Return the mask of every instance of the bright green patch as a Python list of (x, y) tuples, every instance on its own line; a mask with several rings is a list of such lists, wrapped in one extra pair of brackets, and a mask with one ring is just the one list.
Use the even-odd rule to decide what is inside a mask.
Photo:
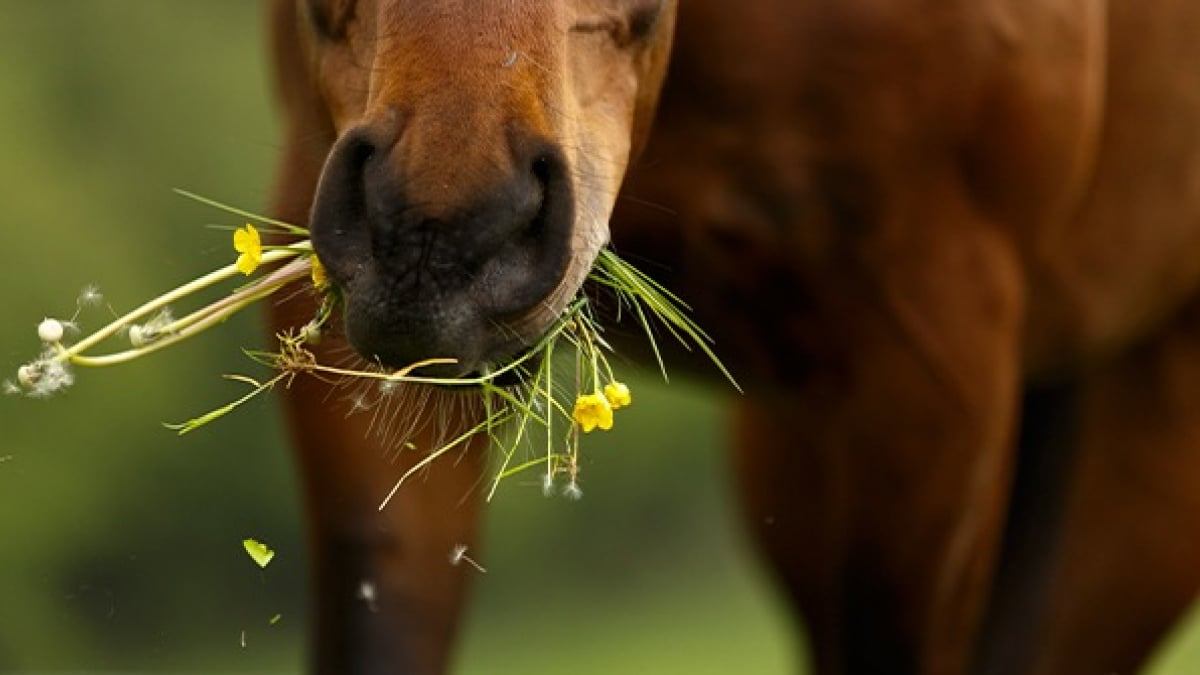
[(263, 543), (251, 538), (247, 538), (243, 540), (243, 546), (246, 552), (259, 567), (265, 569), (275, 556), (275, 551)]

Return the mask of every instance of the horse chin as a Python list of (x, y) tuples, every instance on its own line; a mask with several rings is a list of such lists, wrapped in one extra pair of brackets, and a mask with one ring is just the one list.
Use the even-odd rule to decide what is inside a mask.
[[(565, 293), (557, 289), (551, 295), (521, 311), (498, 314), (478, 305), (478, 295), (466, 292), (396, 307), (382, 293), (343, 291), (346, 342), (366, 361), (390, 370), (397, 370), (428, 362), (413, 369), (411, 374), (423, 377), (446, 379), (472, 378), (504, 370), (495, 383), (504, 386), (517, 383), (515, 373), (505, 367), (519, 359), (524, 359), (558, 319), (566, 305), (556, 297)], [(536, 365), (537, 358), (529, 362)]]

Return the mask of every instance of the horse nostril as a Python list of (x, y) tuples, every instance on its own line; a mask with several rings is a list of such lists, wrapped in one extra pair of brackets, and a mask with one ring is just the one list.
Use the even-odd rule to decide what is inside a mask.
[(526, 230), (530, 236), (537, 237), (542, 235), (546, 226), (546, 219), (547, 205), (551, 198), (550, 185), (551, 161), (542, 155), (534, 160), (531, 167), (531, 174), (534, 179), (534, 196), (532, 201), (536, 205), (532, 216), (529, 220)]
[(358, 267), (357, 263), (369, 252), (369, 236), (366, 225), (370, 218), (371, 178), (374, 163), (380, 144), (369, 128), (364, 127), (347, 132), (332, 148), (321, 174), (310, 217), (310, 229), (314, 248), (336, 281), (343, 282)]
[(376, 150), (376, 146), (370, 139), (363, 137), (354, 139), (354, 142), (348, 150), (350, 164), (358, 168), (361, 173), (365, 174), (366, 167), (375, 155)]
[(551, 161), (548, 157), (543, 155), (534, 159), (531, 170), (535, 178), (542, 187), (544, 191), (550, 180)]

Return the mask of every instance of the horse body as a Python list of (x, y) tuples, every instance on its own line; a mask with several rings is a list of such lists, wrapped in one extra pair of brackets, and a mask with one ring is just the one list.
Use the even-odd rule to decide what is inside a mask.
[[(390, 250), (427, 246), (402, 236), (382, 259), (379, 240), (347, 231), (441, 232), (462, 258), (499, 245), (508, 257), (474, 262), (513, 297), (537, 296), (504, 315), (504, 338), (474, 335), (470, 306), (412, 341), (395, 337), (415, 324), (403, 314), (429, 300), (394, 278), (404, 303), (387, 296), (348, 308), (349, 340), (364, 353), (404, 359), (449, 344), (466, 344), (463, 360), (478, 363), (534, 335), (582, 279), (614, 203), (612, 240), (619, 251), (655, 263), (663, 281), (689, 301), (748, 390), (738, 407), (736, 463), (748, 526), (807, 624), (819, 673), (1126, 672), (1139, 665), (1200, 584), (1200, 546), (1185, 538), (1200, 522), (1200, 454), (1191, 373), (1200, 373), (1193, 302), (1200, 279), (1200, 88), (1189, 86), (1200, 63), (1200, 10), (1185, 3), (1070, 0), (902, 3), (690, 0), (675, 11), (672, 3), (626, 0), (473, 3), (315, 0), (303, 7), (281, 0), (274, 4), (275, 48), (289, 126), (275, 209), (282, 218), (312, 222), (318, 251), (353, 297), (375, 297), (374, 278), (426, 264)], [(407, 486), (382, 513), (377, 498), (415, 457), (405, 452), (388, 471), (374, 461), (393, 452), (364, 417), (330, 414), (324, 386), (300, 382), (288, 397), (312, 526), (318, 590), (317, 667), (321, 672), (437, 672), (445, 666), (466, 577), (444, 560), (453, 545), (475, 541), (479, 449)], [(276, 312), (283, 325), (300, 324), (309, 308), (294, 304)], [(670, 75), (658, 98), (671, 32), (676, 36)], [(416, 439), (438, 435), (432, 425), (414, 424)], [(522, 238), (528, 220), (541, 228), (533, 243)], [(1119, 590), (1135, 583), (1143, 592), (1133, 600)], [(364, 582), (378, 602), (361, 601)]]
[[(1184, 477), (1132, 454), (1147, 445), (1125, 432), (1129, 413), (1095, 412), (1097, 390), (1117, 391), (1133, 357), (1159, 360), (1131, 390), (1156, 391), (1158, 377), (1190, 367), (1185, 354), (1147, 356), (1176, 324), (1197, 288), (1195, 97), (1178, 83), (1200, 58), (1193, 37), (1196, 16), (1186, 7), (1045, 3), (940, 3), (916, 8), (845, 2), (839, 11), (812, 3), (762, 3), (735, 16), (716, 2), (682, 7), (674, 62), (645, 162), (632, 170), (613, 226), (616, 245), (662, 263), (669, 283), (692, 302), (744, 376), (757, 377), (741, 410), (739, 465), (751, 524), (807, 618), (823, 672), (963, 672), (984, 609), (1018, 450), (1066, 453), (1018, 436), (1021, 392), (1050, 383), (1066, 394), (1037, 400), (1070, 421), (1075, 455), (1045, 464), (1021, 455), (1046, 490), (1074, 494), (1072, 502), (1034, 507), (1037, 519), (1009, 535), (1019, 540), (1070, 541), (1059, 561), (1051, 544), (998, 579), (991, 614), (1003, 617), (1005, 598), (1026, 595), (1012, 615), (981, 630), (1012, 654), (1041, 653), (1041, 672), (1085, 672), (1086, 654), (1095, 654), (1096, 671), (1125, 670), (1140, 661), (1156, 635), (1184, 605), (1196, 582), (1179, 561), (1196, 561), (1197, 549), (1170, 541), (1165, 531), (1187, 532), (1197, 514)], [(1103, 540), (1103, 522), (1124, 507), (1169, 524), (1148, 550), (1163, 551), (1164, 591), (1145, 614), (1096, 620), (1105, 595), (1153, 570), (1143, 556)], [(1142, 463), (1142, 480), (1162, 494), (1137, 496), (1118, 486), (1112, 464)], [(1197, 462), (1186, 450), (1187, 425), (1179, 425), (1172, 460), (1180, 470)], [(1034, 672), (1036, 666), (993, 653), (1003, 672)], [(1038, 623), (1041, 611), (1057, 612), (1053, 629)], [(669, 214), (639, 203), (666, 204)]]

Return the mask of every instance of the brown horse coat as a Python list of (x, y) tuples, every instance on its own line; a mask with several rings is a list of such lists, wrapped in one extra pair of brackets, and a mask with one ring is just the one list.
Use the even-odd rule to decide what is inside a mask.
[[(611, 236), (618, 251), (660, 263), (664, 282), (693, 304), (748, 391), (739, 406), (737, 462), (748, 524), (808, 627), (819, 673), (1131, 673), (1187, 604), (1200, 575), (1200, 420), (1194, 411), (1200, 371), (1193, 302), (1200, 275), (1200, 7), (1181, 1), (981, 0), (815, 2), (808, 0), (685, 0), (679, 9), (670, 72), (641, 162), (626, 173)], [(307, 496), (317, 573), (316, 668), (321, 672), (436, 672), (444, 668), (465, 586), (463, 570), (445, 565), (445, 552), (476, 535), (477, 497), (464, 502), (483, 466), (477, 453), (434, 467), (427, 481), (412, 484), (382, 513), (374, 508), (395, 477), (372, 462), (389, 451), (365, 433), (366, 420), (330, 410), (321, 385), (307, 381), (287, 397)], [(434, 54), (393, 67), (383, 35), (401, 34), (418, 6), (465, 13), (462, 3), (313, 2), (327, 34), (373, 28), (370, 45), (314, 60), (295, 3), (279, 0), (274, 5), (275, 48), (288, 131), (274, 210), (284, 219), (306, 222), (326, 156), (348, 129), (413, 92), (437, 105), (440, 81), (480, 134), (500, 124), (472, 92), (494, 74), (483, 38), (459, 59), (439, 27), (426, 34)], [(589, 125), (563, 125), (540, 105), (550, 93), (496, 104), (567, 146), (597, 138), (618, 149), (595, 165), (603, 190), (615, 191), (628, 150), (637, 151), (657, 94), (653, 49), (632, 59), (648, 92), (628, 93), (624, 74), (578, 83), (590, 69), (556, 72), (554, 33), (539, 48), (540, 87), (581, 86), (610, 111)], [(553, 0), (536, 6), (508, 0), (471, 19), (506, 39), (526, 29), (511, 17), (549, 21), (582, 7), (657, 5), (630, 0)], [(466, 191), (480, 175), (466, 170), (476, 153), (431, 157), (445, 140), (416, 122), (407, 158)], [(353, 595), (364, 577), (379, 585), (380, 613), (369, 613)], [(302, 322), (306, 307), (279, 311), (283, 324)]]

